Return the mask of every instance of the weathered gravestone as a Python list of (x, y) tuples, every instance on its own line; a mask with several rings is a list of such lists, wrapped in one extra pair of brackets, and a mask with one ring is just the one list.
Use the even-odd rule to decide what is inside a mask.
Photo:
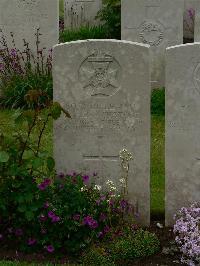
[(200, 43), (169, 47), (166, 52), (166, 167), (166, 225), (173, 225), (173, 215), (183, 206), (188, 207), (192, 202), (200, 200), (200, 116)]
[(151, 84), (153, 88), (163, 87), (165, 84), (165, 69), (164, 56), (166, 47), (174, 45), (183, 43), (183, 18), (184, 0), (122, 0), (122, 39), (127, 40), (143, 43), (149, 44), (151, 47)]
[(0, 0), (0, 30), (1, 28), (10, 48), (13, 48), (12, 37), (11, 39), (10, 33), (12, 32), (14, 36), (15, 43), (17, 48), (23, 51), (24, 49), (24, 38), (29, 44), (29, 46), (35, 54), (36, 48), (36, 34), (38, 27), (41, 35), (39, 38), (39, 48), (46, 48), (46, 52), (56, 44), (57, 44), (59, 39), (59, 4), (58, 0)]
[(100, 22), (95, 18), (102, 5), (102, 0), (65, 0), (64, 5), (64, 15), (65, 13), (64, 20), (65, 28), (71, 29), (75, 29), (80, 27), (83, 26), (93, 26), (98, 24)]
[(119, 159), (119, 153), (124, 147), (134, 155), (134, 159), (130, 164), (130, 169), (128, 185), (129, 197), (138, 209), (142, 223), (149, 224), (150, 216), (150, 129), (150, 111), (149, 60), (149, 50), (147, 45), (133, 43), (124, 41), (104, 40), (88, 40), (62, 44), (55, 46), (53, 55), (54, 101), (60, 102), (63, 107), (69, 111), (72, 117), (71, 121), (67, 120), (63, 117), (54, 123), (54, 152), (57, 171), (79, 171), (85, 173), (90, 173), (97, 172), (99, 177), (94, 180), (97, 184), (104, 185), (108, 179), (114, 181), (117, 186), (119, 185), (119, 179), (121, 175)]
[(196, 0), (196, 1), (194, 0), (193, 6), (195, 13), (194, 29), (194, 40), (195, 42), (199, 42), (200, 40), (200, 0)]

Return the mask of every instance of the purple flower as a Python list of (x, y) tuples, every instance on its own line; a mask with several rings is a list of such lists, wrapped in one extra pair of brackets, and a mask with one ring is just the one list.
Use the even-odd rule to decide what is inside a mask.
[(97, 236), (99, 238), (103, 238), (104, 234), (103, 232), (99, 232)]
[(60, 221), (60, 217), (59, 217), (55, 215), (55, 216), (52, 217), (52, 223), (55, 223)]
[(0, 63), (0, 71), (3, 71), (5, 67), (3, 63)]
[(53, 211), (49, 211), (48, 213), (48, 217), (51, 218), (53, 218), (55, 215)]
[(193, 8), (189, 8), (191, 9), (188, 9), (188, 15), (190, 19), (194, 19), (195, 14), (195, 10)]
[(121, 200), (120, 203), (121, 208), (124, 209), (126, 208), (128, 204), (126, 200)]
[(3, 235), (1, 233), (0, 235), (0, 240), (4, 239), (3, 238)]
[(84, 216), (83, 223), (84, 225), (88, 225), (91, 229), (96, 229), (98, 226), (98, 222), (95, 220), (90, 216), (86, 216), (85, 218)]
[(60, 172), (62, 173), (59, 173), (58, 177), (61, 179), (63, 179), (65, 177), (64, 173)]
[(83, 177), (82, 175), (82, 179), (84, 183), (87, 183), (89, 180), (89, 176), (88, 175), (84, 175)]
[(35, 245), (37, 242), (37, 240), (35, 239), (29, 238), (28, 241), (28, 245), (31, 246)]
[(103, 230), (103, 231), (105, 234), (109, 232), (110, 231), (110, 227), (106, 225)]
[(39, 217), (40, 221), (46, 221), (47, 219), (47, 217), (43, 214), (42, 213)]
[(11, 49), (10, 55), (14, 57), (18, 56), (17, 55), (17, 53), (16, 49)]
[(99, 219), (100, 222), (104, 222), (105, 221), (107, 217), (105, 213), (101, 213)]
[(22, 236), (23, 234), (23, 233), (22, 229), (19, 228), (15, 230), (15, 235), (18, 236)]
[(45, 209), (49, 208), (49, 203), (47, 202), (44, 203), (44, 207)]
[(53, 253), (55, 249), (54, 249), (53, 245), (49, 245), (45, 247), (46, 249), (49, 253)]
[(46, 189), (51, 183), (51, 179), (45, 178), (47, 179), (43, 179), (45, 180), (40, 184), (39, 183), (38, 188), (42, 191)]
[(74, 222), (75, 221), (79, 221), (80, 219), (80, 215), (78, 214), (74, 214), (73, 217)]

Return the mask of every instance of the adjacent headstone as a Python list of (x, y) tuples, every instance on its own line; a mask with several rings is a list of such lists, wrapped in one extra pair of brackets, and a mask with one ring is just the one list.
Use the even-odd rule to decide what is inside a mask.
[(65, 0), (64, 5), (65, 3), (64, 11), (65, 15), (64, 20), (65, 28), (70, 29), (76, 29), (81, 27), (82, 26), (93, 26), (99, 24), (99, 20), (95, 19), (96, 16), (98, 12), (102, 7), (102, 0)]
[(14, 36), (15, 43), (17, 48), (24, 51), (24, 43), (23, 39), (25, 39), (32, 51), (36, 51), (36, 34), (38, 27), (41, 35), (39, 37), (39, 48), (46, 48), (46, 52), (56, 44), (57, 44), (59, 39), (59, 0), (1, 0), (0, 3), (0, 29), (2, 29), (8, 43), (9, 47), (14, 48), (10, 34), (12, 32)]
[(53, 58), (54, 100), (59, 102), (72, 116), (71, 120), (65, 118), (64, 116), (54, 123), (54, 153), (57, 171), (69, 172), (74, 171), (92, 174), (93, 172), (97, 172), (99, 177), (93, 180), (97, 183), (104, 186), (107, 180), (113, 180), (118, 187), (121, 175), (120, 170), (119, 153), (124, 147), (133, 154), (134, 159), (130, 164), (130, 168), (128, 184), (129, 196), (139, 213), (141, 221), (145, 225), (149, 224), (150, 218), (150, 90), (149, 79), (150, 75), (149, 66), (149, 45), (137, 44), (131, 42), (110, 40), (87, 40), (61, 44), (54, 47)]
[(122, 0), (122, 39), (127, 40), (143, 43), (149, 44), (151, 47), (151, 80), (152, 88), (165, 87), (165, 65), (164, 61), (165, 51), (166, 47), (174, 45), (183, 43), (183, 20), (184, 0)]
[(200, 200), (200, 140), (199, 136), (200, 130), (200, 43), (196, 43), (172, 47), (168, 48), (166, 52), (166, 167), (166, 208), (165, 212), (166, 224), (168, 226), (173, 224), (173, 217), (177, 210), (184, 206), (187, 207), (193, 202)]
[(193, 7), (195, 12), (194, 27), (194, 40), (195, 42), (199, 42), (200, 40), (200, 0), (196, 0), (196, 1), (194, 0)]

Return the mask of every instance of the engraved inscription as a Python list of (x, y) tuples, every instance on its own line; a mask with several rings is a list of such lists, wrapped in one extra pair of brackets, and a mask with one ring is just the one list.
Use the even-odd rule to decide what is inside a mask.
[(143, 22), (139, 28), (139, 36), (142, 42), (151, 46), (158, 46), (163, 41), (164, 35), (164, 28), (160, 23), (153, 21), (149, 21), (151, 20)]
[(83, 84), (83, 88), (88, 95), (95, 97), (106, 97), (114, 95), (120, 88), (121, 74), (121, 68), (118, 62), (113, 56), (103, 52), (99, 51), (95, 51), (95, 52), (85, 59), (81, 65), (79, 71), (79, 81)]
[(77, 105), (73, 104), (73, 106), (68, 106), (66, 107), (69, 111), (72, 117), (72, 119), (68, 122), (66, 126), (66, 130), (70, 129), (71, 130), (77, 131), (79, 130), (89, 132), (98, 132), (104, 130), (121, 130), (125, 128), (126, 130), (130, 130), (134, 131), (136, 127), (140, 125), (143, 122), (139, 118), (139, 113), (133, 111), (131, 106), (126, 106), (118, 105), (120, 106), (104, 105), (90, 104), (85, 106), (81, 104)]

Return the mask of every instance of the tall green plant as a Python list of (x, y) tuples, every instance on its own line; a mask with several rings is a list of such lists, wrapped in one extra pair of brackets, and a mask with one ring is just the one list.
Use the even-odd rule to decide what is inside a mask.
[(108, 38), (121, 39), (121, 1), (119, 0), (103, 0), (103, 8), (98, 12), (97, 17), (101, 21), (102, 21), (104, 27), (105, 27), (108, 37)]

